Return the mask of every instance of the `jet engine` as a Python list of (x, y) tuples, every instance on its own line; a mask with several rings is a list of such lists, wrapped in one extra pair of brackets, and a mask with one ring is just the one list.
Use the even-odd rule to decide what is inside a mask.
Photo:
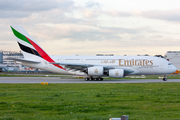
[(113, 69), (109, 70), (109, 75), (108, 73), (109, 77), (120, 78), (124, 77), (124, 70), (122, 69)]
[(102, 76), (104, 72), (104, 68), (101, 66), (96, 66), (94, 67), (89, 67), (87, 70), (87, 74), (91, 76)]

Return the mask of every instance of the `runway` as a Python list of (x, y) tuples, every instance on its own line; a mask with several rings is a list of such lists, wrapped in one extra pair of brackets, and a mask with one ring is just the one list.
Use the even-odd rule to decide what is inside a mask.
[(104, 79), (104, 81), (86, 81), (83, 79), (62, 79), (59, 77), (0, 77), (0, 83), (39, 83), (43, 82), (54, 83), (158, 83), (175, 82), (180, 82), (180, 79), (169, 79), (168, 81), (164, 81), (160, 79), (114, 79), (112, 80)]

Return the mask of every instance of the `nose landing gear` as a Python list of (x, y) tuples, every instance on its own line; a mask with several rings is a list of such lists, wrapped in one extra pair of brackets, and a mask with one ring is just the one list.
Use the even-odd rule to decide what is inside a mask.
[(165, 75), (164, 74), (163, 81), (167, 81), (167, 76)]

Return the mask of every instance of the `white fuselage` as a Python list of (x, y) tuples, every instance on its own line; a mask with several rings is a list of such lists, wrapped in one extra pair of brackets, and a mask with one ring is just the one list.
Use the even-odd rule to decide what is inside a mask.
[[(173, 65), (165, 59), (157, 57), (147, 56), (79, 56), (74, 55), (70, 56), (49, 56), (57, 63), (63, 63), (82, 64), (87, 64), (101, 66), (106, 66), (113, 67), (119, 69), (124, 69), (133, 70), (133, 72), (129, 75), (148, 75), (157, 74), (159, 75), (164, 74), (162, 75), (169, 74), (175, 72), (176, 69), (174, 65)], [(86, 75), (88, 75), (83, 72), (77, 71), (71, 69), (71, 70), (66, 69), (66, 70), (61, 69), (44, 60), (45, 59), (41, 59), (41, 63), (40, 64), (36, 64), (22, 63), (23, 64), (27, 66), (28, 66), (45, 70), (58, 73), (67, 74)], [(62, 65), (60, 65), (63, 67), (66, 67)]]

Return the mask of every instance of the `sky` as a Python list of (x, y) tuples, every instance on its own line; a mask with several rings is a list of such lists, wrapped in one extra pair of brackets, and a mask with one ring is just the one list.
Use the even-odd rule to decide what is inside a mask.
[(36, 41), (48, 54), (53, 55), (76, 55), (74, 54), (83, 55), (110, 54), (119, 55), (141, 55), (148, 54), (153, 56), (159, 54), (163, 55), (168, 51), (180, 51), (180, 0), (105, 0), (34, 0), (0, 0), (0, 50), (21, 51), (16, 41), (16, 39), (11, 30), (10, 25), (21, 25)]

